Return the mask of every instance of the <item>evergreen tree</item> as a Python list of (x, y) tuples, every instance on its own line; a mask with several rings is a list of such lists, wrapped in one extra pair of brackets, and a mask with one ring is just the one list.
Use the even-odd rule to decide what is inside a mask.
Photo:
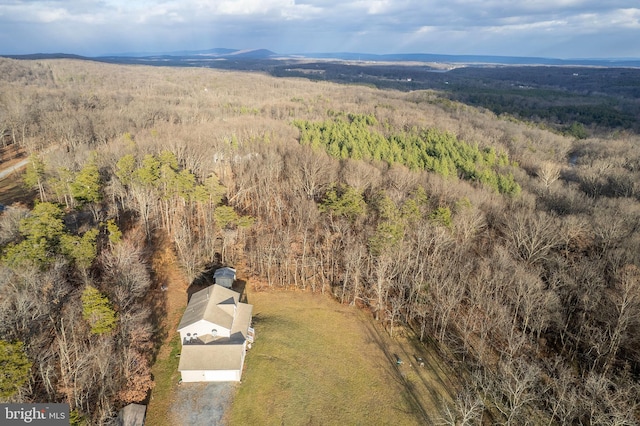
[(71, 186), (71, 191), (73, 198), (82, 204), (91, 203), (97, 203), (101, 200), (100, 187), (101, 187), (99, 170), (97, 166), (95, 156), (93, 156), (85, 165), (76, 176)]
[(19, 341), (12, 343), (4, 340), (0, 340), (0, 401), (8, 401), (29, 381), (29, 375), (32, 363), (29, 360), (24, 350), (24, 344)]
[(131, 154), (127, 154), (119, 159), (116, 165), (115, 175), (116, 175), (122, 184), (126, 186), (130, 185), (133, 179), (133, 175), (136, 168), (136, 161), (135, 157)]
[(144, 158), (140, 167), (135, 170), (134, 175), (134, 179), (139, 183), (145, 186), (150, 187), (157, 185), (160, 177), (160, 173), (161, 163), (156, 157), (151, 154), (147, 154)]
[(453, 223), (451, 211), (449, 207), (438, 207), (430, 214), (429, 218), (435, 223), (439, 225), (444, 226), (451, 229)]
[(109, 242), (112, 246), (119, 243), (122, 239), (123, 233), (113, 219), (108, 220), (106, 225), (107, 229)]
[(110, 303), (107, 297), (99, 292), (94, 286), (87, 286), (84, 290), (81, 297), (83, 317), (89, 324), (91, 328), (91, 334), (100, 335), (108, 333), (114, 330), (117, 324), (117, 316)]
[(20, 234), (25, 238), (17, 244), (11, 244), (6, 248), (4, 259), (10, 266), (17, 266), (25, 264), (33, 264), (43, 267), (49, 264), (53, 261), (58, 250), (59, 241), (64, 232), (63, 212), (59, 207), (51, 203), (39, 203), (34, 208), (29, 216), (21, 221), (19, 228)]
[(365, 213), (366, 204), (361, 193), (354, 188), (347, 185), (340, 185), (338, 186), (334, 186), (327, 191), (320, 207), (320, 211), (328, 212), (337, 216), (343, 216), (353, 221), (354, 220)]
[(45, 162), (37, 155), (33, 154), (29, 157), (29, 161), (27, 165), (23, 179), (25, 187), (30, 190), (37, 189), (39, 197), (42, 202), (46, 201), (46, 195), (44, 187)]
[(97, 255), (96, 239), (99, 232), (98, 229), (94, 228), (86, 232), (82, 237), (66, 234), (62, 235), (60, 239), (61, 252), (73, 260), (78, 268), (84, 271), (91, 267), (92, 264)]

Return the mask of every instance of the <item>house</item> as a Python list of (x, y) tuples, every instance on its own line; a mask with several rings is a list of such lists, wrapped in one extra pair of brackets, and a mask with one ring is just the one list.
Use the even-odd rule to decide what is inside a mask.
[(178, 369), (181, 373), (183, 382), (240, 381), (246, 352), (254, 337), (254, 332), (251, 327), (252, 305), (239, 302), (240, 294), (233, 290), (215, 284), (193, 294), (187, 306), (178, 328), (181, 337), (182, 347)]
[(229, 267), (223, 267), (218, 269), (214, 273), (213, 277), (214, 279), (214, 283), (222, 286), (227, 288), (231, 288), (236, 278), (236, 269)]

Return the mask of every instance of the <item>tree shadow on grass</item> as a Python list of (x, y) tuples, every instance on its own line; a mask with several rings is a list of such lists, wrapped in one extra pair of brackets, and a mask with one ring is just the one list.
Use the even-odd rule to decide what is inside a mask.
[(407, 339), (407, 342), (410, 346), (406, 349), (411, 351), (412, 360), (415, 364), (416, 375), (430, 394), (430, 398), (435, 406), (443, 404), (445, 399), (451, 401), (455, 400), (456, 391), (459, 387), (459, 383), (455, 383), (453, 379), (456, 375), (455, 371), (450, 371), (447, 365), (440, 358), (442, 355), (437, 343), (428, 337), (422, 343), (413, 331), (409, 330), (410, 334)]
[[(398, 359), (402, 360), (402, 356), (392, 351), (386, 341), (389, 337), (381, 335), (383, 332), (371, 322), (367, 322), (366, 329), (369, 339), (378, 347), (385, 356), (388, 361), (386, 365), (379, 367), (383, 370), (404, 388), (405, 399), (411, 408), (412, 413), (416, 414), (423, 424), (435, 424), (424, 407), (421, 402), (416, 388), (407, 378), (405, 373), (399, 368)], [(405, 359), (407, 359), (406, 353), (404, 353)]]

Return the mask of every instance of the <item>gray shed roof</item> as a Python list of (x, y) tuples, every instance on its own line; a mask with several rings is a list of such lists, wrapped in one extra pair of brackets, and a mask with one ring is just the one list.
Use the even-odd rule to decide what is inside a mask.
[(235, 280), (236, 276), (236, 271), (234, 268), (228, 267), (223, 267), (216, 270), (213, 275), (214, 279), (219, 278), (229, 278)]
[(122, 426), (143, 426), (144, 424), (146, 413), (146, 406), (139, 404), (129, 404), (120, 410), (118, 417), (118, 424)]

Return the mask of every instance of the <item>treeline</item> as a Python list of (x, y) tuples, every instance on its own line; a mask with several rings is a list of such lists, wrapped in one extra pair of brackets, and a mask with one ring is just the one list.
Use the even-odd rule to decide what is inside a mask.
[(558, 132), (566, 132), (574, 122), (587, 127), (589, 135), (598, 135), (620, 130), (639, 131), (637, 117), (640, 111), (638, 81), (640, 74), (635, 68), (611, 68), (547, 66), (497, 66), (493, 67), (463, 66), (447, 71), (406, 64), (392, 65), (371, 64), (359, 65), (337, 62), (311, 63), (293, 65), (289, 64), (276, 66), (268, 70), (272, 75), (280, 77), (301, 77), (316, 81), (329, 81), (403, 91), (438, 90), (449, 99), (488, 109), (498, 115), (504, 114), (541, 125)]
[[(152, 303), (159, 289), (152, 284), (151, 256), (164, 236), (169, 237), (188, 280), (192, 280), (212, 262), (212, 253), (220, 253), (219, 261), (235, 260), (234, 251), (226, 248), (239, 230), (251, 225), (251, 217), (238, 215), (232, 208), (222, 205), (225, 189), (214, 175), (200, 182), (194, 174), (180, 166), (175, 155), (167, 150), (156, 154), (125, 154), (107, 168), (105, 163), (98, 169), (94, 154), (79, 171), (50, 167), (46, 159), (33, 154), (24, 176), (26, 188), (38, 190), (39, 198), (32, 210), (12, 206), (0, 219), (6, 245), (1, 262), (3, 273), (3, 309), (2, 342), (15, 348), (19, 358), (8, 361), (7, 371), (13, 371), (2, 380), (0, 390), (6, 400), (20, 400), (30, 395), (38, 400), (54, 401), (62, 398), (70, 404), (74, 422), (103, 423), (114, 415), (114, 410), (128, 403), (145, 401), (153, 384), (149, 367), (153, 359), (157, 341), (153, 334), (158, 325), (152, 316), (163, 313)], [(125, 133), (123, 143), (135, 151), (135, 142)], [(30, 371), (21, 369), (24, 364), (31, 366)]]
[[(411, 326), (420, 339), (433, 339), (466, 380), (454, 405), (443, 407), (442, 420), (450, 422), (526, 424), (634, 424), (638, 422), (639, 343), (634, 332), (640, 321), (639, 167), (638, 136), (620, 133), (608, 139), (575, 140), (451, 102), (435, 92), (400, 93), (208, 70), (116, 67), (83, 62), (49, 61), (53, 85), (2, 83), (2, 122), (13, 120), (21, 100), (56, 93), (64, 100), (69, 92), (90, 96), (101, 107), (86, 110), (93, 134), (105, 134), (103, 126), (112, 118), (114, 137), (94, 138), (80, 131), (49, 138), (27, 130), (24, 146), (52, 146), (26, 181), (63, 211), (64, 225), (47, 266), (30, 267), (3, 259), (1, 341), (23, 357), (14, 364), (17, 376), (28, 370), (21, 387), (7, 399), (69, 401), (78, 414), (95, 423), (105, 422), (123, 403), (141, 398), (128, 377), (145, 377), (144, 371), (124, 371), (122, 359), (152, 358), (154, 350), (132, 338), (130, 330), (151, 330), (156, 283), (133, 292), (126, 288), (145, 279), (128, 280), (134, 272), (148, 278), (154, 248), (164, 238), (170, 242), (190, 280), (213, 262), (245, 262), (247, 271), (274, 287), (295, 287), (332, 293), (338, 301), (370, 310), (392, 334)], [(4, 212), (0, 225), (7, 254), (34, 235), (27, 219), (39, 211), (20, 209)], [(61, 241), (63, 235), (73, 236), (74, 247), (92, 247), (90, 229), (97, 229), (95, 258), (85, 273)], [(483, 172), (511, 175), (520, 192), (499, 191), (479, 178)], [(81, 195), (82, 184), (98, 169), (98, 196)], [(117, 361), (113, 382), (96, 385)], [(61, 114), (59, 126), (72, 128), (73, 114)], [(19, 128), (38, 129), (28, 114)], [(37, 64), (9, 62), (8, 66), (28, 68)], [(160, 334), (149, 334), (140, 341), (158, 341)], [(133, 386), (136, 398), (121, 395)]]
[(523, 87), (519, 89), (503, 89), (499, 88), (491, 89), (475, 90), (466, 86), (456, 87), (450, 97), (455, 100), (476, 106), (486, 108), (498, 115), (505, 114), (511, 115), (525, 121), (529, 120), (548, 126), (557, 131), (566, 131), (573, 123), (577, 123), (597, 133), (619, 129), (627, 129), (638, 130), (637, 116), (640, 108), (636, 103), (623, 99), (617, 100), (602, 96), (598, 99), (593, 96), (579, 95), (549, 90), (543, 90), (530, 87)]

